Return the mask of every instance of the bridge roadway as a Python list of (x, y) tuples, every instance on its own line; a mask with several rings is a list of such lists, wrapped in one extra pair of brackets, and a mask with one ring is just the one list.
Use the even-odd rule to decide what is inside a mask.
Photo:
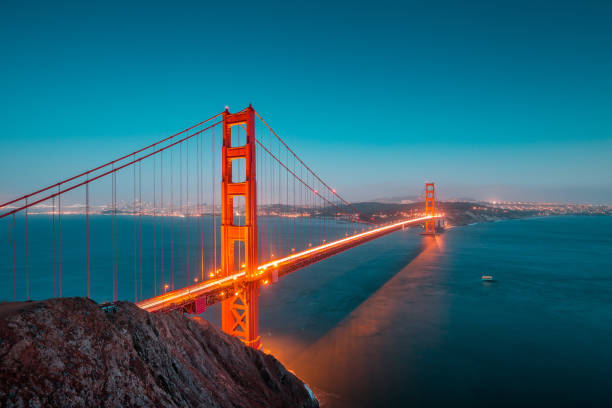
[(213, 279), (198, 283), (138, 302), (137, 306), (149, 312), (166, 312), (174, 310), (182, 310), (189, 313), (199, 313), (209, 306), (231, 297), (240, 284), (248, 280), (259, 280), (266, 284), (275, 279), (320, 261), (341, 252), (411, 225), (422, 223), (427, 220), (443, 218), (437, 215), (405, 220), (354, 235), (302, 251), (258, 266), (254, 276), (247, 278), (245, 270), (225, 277)]

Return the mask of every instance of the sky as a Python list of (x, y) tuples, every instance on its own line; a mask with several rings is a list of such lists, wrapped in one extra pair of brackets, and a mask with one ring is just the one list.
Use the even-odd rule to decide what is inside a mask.
[(419, 194), (426, 180), (435, 181), (440, 198), (612, 203), (612, 1), (535, 1), (421, 2), (119, 2), (1, 2), (0, 13), (0, 198), (11, 198), (127, 153), (220, 112), (226, 106), (236, 112), (250, 103), (312, 168), (347, 198), (354, 201)]

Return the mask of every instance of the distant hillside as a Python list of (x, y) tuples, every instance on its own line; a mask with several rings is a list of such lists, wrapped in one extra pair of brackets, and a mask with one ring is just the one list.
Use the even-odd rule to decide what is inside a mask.
[(407, 203), (415, 201), (422, 201), (423, 198), (417, 195), (411, 195), (409, 196), (399, 196), (387, 197), (375, 198), (371, 200), (369, 201), (371, 202), (386, 203)]
[[(536, 216), (561, 215), (612, 215), (612, 207), (596, 205), (570, 205), (546, 203), (524, 203), (520, 204), (504, 203), (492, 204), (480, 202), (448, 201), (437, 201), (436, 206), (436, 212), (444, 213), (446, 223), (450, 225), (465, 225), (477, 222), (484, 222), (505, 219), (512, 219)], [(411, 217), (422, 216), (424, 212), (424, 201), (405, 204), (372, 202), (353, 203), (352, 206), (358, 210), (360, 221), (378, 224)]]
[[(451, 225), (466, 225), (474, 222), (491, 221), (499, 219), (519, 218), (537, 215), (538, 211), (510, 211), (472, 202), (436, 202), (437, 211), (445, 213), (447, 222)], [(355, 203), (351, 204), (360, 212), (360, 221), (375, 223), (382, 223), (414, 216), (423, 215), (424, 211), (424, 201), (405, 204), (391, 203), (369, 202)]]

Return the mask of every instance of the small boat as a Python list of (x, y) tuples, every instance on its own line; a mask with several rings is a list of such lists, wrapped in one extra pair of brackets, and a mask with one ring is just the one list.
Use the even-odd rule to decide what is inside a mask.
[(489, 275), (484, 275), (481, 277), (482, 281), (494, 281), (493, 276)]

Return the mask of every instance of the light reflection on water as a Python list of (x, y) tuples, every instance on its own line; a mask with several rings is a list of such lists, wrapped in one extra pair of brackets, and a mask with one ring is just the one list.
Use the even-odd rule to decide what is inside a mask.
[[(327, 408), (363, 407), (534, 406), (612, 406), (612, 397), (609, 391), (609, 372), (612, 367), (612, 353), (609, 346), (612, 334), (612, 217), (552, 217), (475, 225), (452, 229), (436, 240), (421, 237), (416, 230), (400, 231), (338, 255), (281, 279), (278, 284), (262, 288), (260, 299), (260, 327), (264, 347), (309, 384)], [(482, 282), (481, 275), (494, 275), (496, 283)], [(212, 309), (208, 317), (216, 318), (218, 311)]]
[[(443, 248), (443, 236), (424, 238), (420, 252), (379, 288), (353, 310), (343, 320), (313, 343), (300, 342), (293, 339), (273, 336), (265, 339), (265, 347), (288, 367), (317, 390), (324, 406), (333, 403), (353, 405), (358, 404), (374, 404), (384, 399), (384, 395), (390, 393), (393, 382), (386, 383), (375, 380), (388, 374), (388, 365), (383, 355), (394, 351), (389, 349), (389, 341), (384, 336), (403, 336), (404, 319), (409, 318), (404, 312), (407, 306), (414, 310), (410, 315), (412, 324), (422, 326), (431, 340), (437, 336), (436, 325), (429, 325), (429, 322), (443, 319), (444, 309), (439, 307), (437, 293), (432, 293), (426, 308), (422, 308), (411, 300), (419, 297), (422, 292), (428, 290), (422, 286), (432, 278), (432, 267)], [(407, 343), (400, 351), (404, 360), (411, 352)], [(367, 396), (353, 394), (353, 389), (369, 389)], [(333, 390), (326, 390), (326, 384), (333, 384)], [(419, 309), (418, 313), (414, 313), (415, 308)]]
[[(612, 217), (553, 217), (492, 223), (455, 228), (435, 239), (421, 237), (416, 230), (400, 231), (345, 252), (283, 278), (275, 285), (262, 286), (260, 300), (260, 328), (264, 347), (311, 385), (325, 407), (482, 406), (612, 406), (609, 383), (612, 355), (609, 347), (612, 337)], [(109, 234), (92, 235), (92, 293), (110, 293)], [(63, 250), (64, 295), (83, 295), (85, 278), (83, 252)], [(126, 218), (120, 224), (126, 231), (125, 255), (120, 258), (120, 297), (129, 299), (133, 294), (133, 249), (130, 245), (134, 222)], [(48, 271), (42, 278), (31, 282), (30, 290), (35, 298), (50, 297), (53, 292), (51, 257), (30, 257), (30, 270)], [(12, 263), (6, 245), (0, 245), (0, 277), (10, 284), (0, 287), (0, 299), (12, 299)], [(64, 242), (66, 248), (79, 246), (82, 235), (69, 233), (82, 230), (82, 222), (65, 217), (64, 232), (78, 242)], [(31, 249), (50, 240), (36, 242), (36, 227), (49, 231), (42, 218), (31, 217)], [(17, 297), (21, 298), (25, 292), (23, 264), (17, 266)], [(108, 218), (92, 217), (94, 231), (110, 231)], [(213, 307), (203, 316), (218, 325), (219, 307)], [(150, 247), (143, 250), (146, 272), (152, 276)], [(496, 283), (481, 282), (481, 275), (494, 275)], [(152, 293), (154, 287), (145, 285), (143, 294)], [(152, 227), (143, 221), (143, 233)], [(178, 282), (186, 276), (177, 273)]]

